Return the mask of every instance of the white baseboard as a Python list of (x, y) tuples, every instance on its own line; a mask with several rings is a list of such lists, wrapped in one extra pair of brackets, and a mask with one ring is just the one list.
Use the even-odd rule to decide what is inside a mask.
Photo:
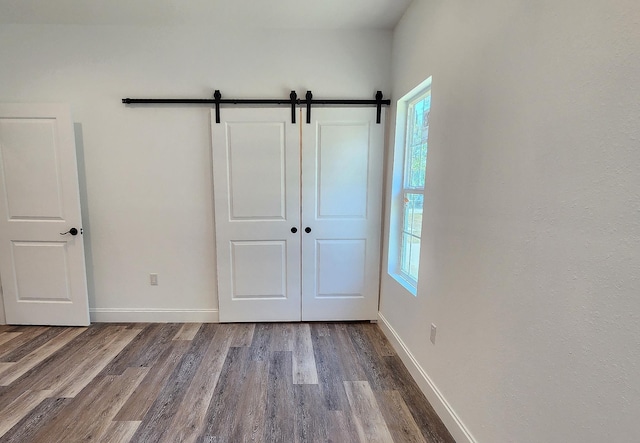
[(211, 323), (219, 323), (219, 313), (217, 309), (167, 309), (145, 308), (94, 308), (90, 310), (90, 316), (91, 322), (120, 323), (120, 322), (151, 323), (194, 323), (198, 322)]
[(397, 333), (381, 313), (378, 314), (380, 321), (378, 324), (415, 380), (419, 387), (457, 443), (477, 443), (471, 434), (466, 428), (459, 418), (416, 359)]

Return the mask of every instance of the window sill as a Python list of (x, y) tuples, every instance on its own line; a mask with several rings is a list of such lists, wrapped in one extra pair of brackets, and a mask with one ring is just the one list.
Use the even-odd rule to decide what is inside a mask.
[(390, 276), (406, 290), (411, 294), (414, 296), (417, 296), (417, 290), (416, 286), (401, 275), (399, 274), (393, 273), (389, 273)]

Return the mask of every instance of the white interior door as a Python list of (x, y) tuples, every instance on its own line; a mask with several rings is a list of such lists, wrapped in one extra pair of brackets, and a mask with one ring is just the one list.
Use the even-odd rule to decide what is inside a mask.
[(303, 124), (302, 161), (302, 279), (303, 283), (302, 316), (303, 321), (326, 320), (373, 320), (378, 316), (381, 220), (384, 133), (384, 123), (376, 124), (376, 108), (313, 108), (311, 125)]
[[(72, 325), (89, 325), (89, 320), (86, 278), (74, 134), (68, 105), (0, 104), (0, 270), (6, 319), (9, 324)], [(77, 229), (77, 235), (64, 234), (72, 228)]]
[(291, 123), (289, 108), (259, 108), (255, 109), (224, 109), (219, 125), (212, 117), (212, 138), (219, 309), (220, 322), (287, 321), (299, 321), (301, 317), (300, 303), (300, 155), (299, 126)]

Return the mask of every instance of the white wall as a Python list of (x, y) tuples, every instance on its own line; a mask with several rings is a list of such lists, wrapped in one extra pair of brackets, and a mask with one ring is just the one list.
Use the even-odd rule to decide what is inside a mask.
[[(431, 119), (419, 289), (415, 299), (383, 274), (381, 316), (414, 358), (429, 379), (477, 442), (640, 442), (640, 112), (640, 3), (636, 0), (488, 0), (480, 2), (457, 0), (415, 0), (394, 32), (392, 96), (399, 98), (426, 77), (433, 75)], [(436, 345), (429, 343), (429, 325), (434, 322), (438, 329)]]
[[(123, 97), (210, 97), (215, 89), (220, 89), (225, 97), (287, 97), (293, 88), (302, 96), (310, 88), (318, 98), (373, 97), (377, 89), (388, 91), (390, 83), (391, 32), (379, 31), (265, 31), (234, 28), (230, 29), (186, 27), (46, 26), (0, 26), (0, 102), (69, 102), (72, 107), (78, 143), (90, 300), (94, 320), (161, 320), (216, 319), (217, 309), (210, 152), (210, 110), (199, 107), (127, 107), (120, 103)], [(159, 287), (150, 287), (148, 275), (152, 272), (159, 273)]]

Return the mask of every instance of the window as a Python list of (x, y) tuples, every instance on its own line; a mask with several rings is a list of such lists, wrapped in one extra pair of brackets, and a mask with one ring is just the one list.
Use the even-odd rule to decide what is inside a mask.
[(420, 256), (421, 236), (428, 143), (429, 117), (431, 105), (431, 80), (430, 78), (400, 100), (397, 107), (396, 138), (394, 158), (393, 200), (390, 228), (389, 273), (412, 293), (416, 294)]

